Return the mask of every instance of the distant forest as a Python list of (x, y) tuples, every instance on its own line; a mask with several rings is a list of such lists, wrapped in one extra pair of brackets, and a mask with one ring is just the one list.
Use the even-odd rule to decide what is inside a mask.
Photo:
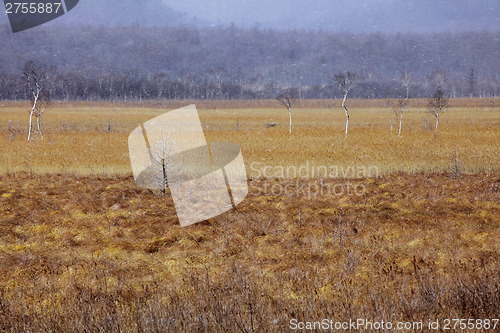
[(207, 28), (173, 27), (154, 28), (137, 26), (118, 27), (74, 26), (42, 27), (15, 34), (9, 33), (9, 26), (0, 26), (0, 100), (29, 99), (28, 87), (22, 75), (23, 64), (31, 59), (53, 70), (53, 77), (48, 88), (53, 99), (68, 100), (207, 99), (250, 99), (275, 98), (282, 90), (293, 90), (300, 99), (335, 98), (339, 96), (338, 89), (334, 86), (333, 77), (336, 73), (350, 71), (359, 73), (364, 79), (352, 92), (352, 98), (398, 98), (406, 94), (401, 82), (403, 72), (412, 72), (415, 79), (410, 91), (410, 98), (432, 96), (435, 77), (444, 78), (446, 93), (449, 97), (494, 97), (500, 95), (500, 32), (482, 32), (423, 34), (358, 34), (317, 31), (286, 31), (254, 28), (244, 29), (235, 26)]

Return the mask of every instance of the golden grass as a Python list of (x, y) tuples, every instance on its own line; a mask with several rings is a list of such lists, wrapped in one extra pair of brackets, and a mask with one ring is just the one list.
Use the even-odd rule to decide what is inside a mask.
[[(238, 143), (242, 148), (249, 176), (259, 176), (249, 167), (254, 161), (263, 166), (298, 166), (305, 165), (349, 167), (375, 167), (381, 175), (396, 172), (448, 171), (456, 156), (463, 173), (497, 172), (500, 167), (498, 144), (500, 140), (500, 108), (488, 106), (485, 101), (476, 99), (474, 108), (457, 105), (442, 115), (438, 135), (433, 132), (434, 120), (422, 107), (412, 107), (404, 115), (402, 137), (397, 137), (397, 124), (394, 118), (394, 131), (390, 133), (388, 107), (381, 107), (383, 101), (373, 101), (374, 107), (370, 107), (367, 101), (352, 101), (350, 136), (345, 140), (343, 133), (345, 118), (336, 104), (333, 108), (310, 108), (306, 105), (293, 110), (293, 134), (288, 136), (288, 113), (278, 106), (254, 108), (244, 108), (237, 105), (231, 108), (223, 104), (224, 108), (201, 108), (199, 112), (208, 142), (223, 141)], [(46, 114), (43, 120), (46, 139), (43, 143), (36, 135), (32, 143), (26, 143), (27, 103), (6, 103), (0, 110), (0, 174), (23, 171), (39, 174), (58, 173), (123, 175), (131, 173), (127, 144), (128, 133), (141, 123), (169, 110), (153, 105), (139, 106), (114, 106), (108, 103), (62, 103), (54, 105)], [(309, 101), (314, 106), (322, 103), (328, 107), (328, 101)], [(265, 123), (278, 122), (278, 127), (266, 128)], [(111, 132), (107, 133), (108, 121), (111, 121)], [(416, 106), (426, 101), (412, 101)], [(262, 101), (271, 105), (274, 101)], [(9, 119), (13, 130), (9, 129)]]
[[(452, 108), (442, 116), (439, 135), (423, 127), (433, 127), (433, 118), (422, 112), (424, 101), (413, 101), (414, 106), (405, 114), (402, 137), (390, 132), (388, 114), (383, 101), (352, 101), (351, 131), (344, 139), (344, 117), (335, 101), (306, 101), (294, 111), (293, 136), (288, 136), (288, 114), (271, 101), (244, 101), (233, 107), (227, 102), (200, 103), (200, 116), (208, 141), (237, 142), (242, 148), (248, 172), (250, 195), (236, 209), (188, 228), (179, 228), (173, 201), (137, 187), (131, 175), (126, 137), (138, 124), (177, 106), (175, 102), (151, 102), (134, 105), (106, 103), (64, 103), (53, 105), (44, 118), (46, 140), (26, 143), (26, 103), (5, 102), (0, 107), (0, 332), (288, 332), (290, 321), (346, 320), (423, 321), (448, 318), (498, 318), (500, 299), (499, 256), (498, 239), (500, 235), (499, 108), (484, 100), (455, 100)], [(298, 166), (376, 167), (377, 173), (364, 177), (350, 173), (336, 177), (280, 179), (265, 179), (250, 167), (256, 163), (261, 167)], [(363, 190), (356, 195), (345, 191), (358, 186)], [(341, 192), (317, 191), (340, 186)], [(277, 122), (280, 126), (266, 129), (265, 123)], [(109, 118), (113, 127), (107, 132)], [(288, 185), (288, 193), (279, 192)]]
[[(325, 318), (338, 321), (361, 318), (396, 322), (451, 318), (497, 318), (500, 293), (498, 239), (500, 232), (498, 189), (500, 182), (498, 175), (466, 175), (456, 179), (449, 175), (425, 174), (385, 176), (381, 178), (349, 180), (366, 186), (366, 193), (360, 196), (328, 194), (307, 198), (301, 195), (282, 196), (257, 194), (265, 189), (266, 180), (250, 180), (251, 194), (237, 209), (190, 228), (179, 228), (172, 202), (135, 187), (132, 177), (77, 177), (65, 175), (41, 176), (19, 174), (0, 177), (0, 331), (38, 331), (175, 332), (179, 331), (244, 332), (287, 332), (291, 319), (318, 320)], [(331, 179), (324, 182), (345, 184), (347, 180)], [(268, 180), (273, 184), (283, 184), (276, 180)]]

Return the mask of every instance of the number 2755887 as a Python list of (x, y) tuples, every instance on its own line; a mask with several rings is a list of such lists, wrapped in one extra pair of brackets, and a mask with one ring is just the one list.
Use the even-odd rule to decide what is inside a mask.
[(6, 14), (48, 14), (59, 13), (60, 10), (62, 10), (62, 3), (60, 2), (33, 3), (25, 2), (6, 2)]

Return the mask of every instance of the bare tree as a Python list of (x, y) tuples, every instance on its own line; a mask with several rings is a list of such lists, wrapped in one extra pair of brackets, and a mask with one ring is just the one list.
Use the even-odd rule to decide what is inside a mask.
[(431, 74), (431, 83), (433, 86), (434, 87), (444, 87), (447, 80), (445, 72), (442, 70), (437, 70)]
[(444, 90), (442, 86), (441, 85), (437, 85), (434, 92), (433, 96), (428, 100), (429, 106), (429, 112), (433, 114), (436, 118), (436, 122), (435, 129), (436, 133), (438, 132), (439, 118), (440, 114), (448, 107), (448, 100), (449, 99), (444, 96)]
[(474, 71), (472, 68), (467, 76), (467, 83), (469, 90), (470, 98), (473, 98), (476, 84), (477, 79), (476, 78)]
[(276, 98), (279, 101), (286, 107), (289, 115), (289, 134), (293, 133), (292, 132), (292, 105), (294, 102), (298, 94), (295, 90), (296, 89), (287, 89), (287, 90), (278, 95)]
[(414, 84), (414, 77), (412, 72), (410, 71), (404, 71), (404, 72), (401, 78), (401, 82), (406, 91), (406, 100), (408, 100), (410, 95), (410, 89)]
[(397, 102), (398, 109), (394, 112), (398, 115), (399, 119), (398, 136), (401, 136), (402, 126), (403, 114), (407, 105), (408, 100), (406, 99), (398, 99)]
[(341, 73), (334, 75), (334, 80), (337, 85), (340, 92), (343, 96), (342, 106), (344, 109), (346, 116), (346, 127), (345, 136), (347, 137), (348, 133), (349, 121), (349, 112), (345, 104), (348, 97), (349, 92), (358, 84), (359, 76), (355, 73), (351, 72), (343, 73)]
[(167, 136), (163, 136), (161, 140), (149, 148), (149, 152), (150, 166), (141, 174), (137, 180), (141, 185), (149, 189), (158, 191), (161, 196), (167, 196), (171, 187), (175, 184), (179, 185), (181, 176), (180, 172), (184, 165), (180, 158), (174, 154), (175, 148), (175, 142), (171, 142)]
[(35, 116), (37, 124), (37, 129), (43, 141), (44, 136), (41, 130), (41, 118), (43, 113), (45, 112), (51, 101), (51, 96), (49, 90), (50, 82), (52, 78), (53, 70), (45, 68), (43, 65), (37, 64), (33, 61), (28, 61), (23, 67), (23, 75), (28, 85), (29, 90), (31, 93), (31, 99), (32, 107), (30, 112), (29, 125), (28, 141), (30, 141), (33, 128), (33, 116)]
[[(396, 103), (398, 107), (395, 112), (399, 119), (398, 134), (399, 138), (401, 136), (403, 115), (406, 108), (408, 106), (411, 87), (414, 85), (414, 78), (413, 73), (409, 71), (405, 71), (401, 77), (401, 83), (405, 91), (405, 98), (399, 98)], [(391, 132), (392, 130), (392, 115), (391, 117)]]

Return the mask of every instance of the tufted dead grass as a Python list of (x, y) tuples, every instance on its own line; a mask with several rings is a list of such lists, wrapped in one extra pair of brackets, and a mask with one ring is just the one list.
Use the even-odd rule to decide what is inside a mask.
[[(46, 114), (46, 142), (37, 139), (27, 145), (22, 126), (16, 128), (17, 120), (24, 121), (24, 104), (6, 102), (0, 109), (0, 332), (288, 332), (290, 320), (311, 321), (327, 318), (338, 322), (359, 318), (397, 322), (452, 318), (498, 318), (499, 290), (500, 183), (498, 147), (499, 111), (484, 101), (463, 100), (443, 115), (439, 135), (424, 127), (426, 116), (417, 105), (407, 114), (401, 139), (388, 128), (388, 114), (381, 101), (359, 101), (352, 111), (352, 128), (347, 140), (343, 138), (343, 115), (328, 108), (328, 101), (312, 101), (295, 112), (293, 136), (287, 136), (287, 114), (270, 103), (215, 107), (203, 103), (199, 113), (209, 141), (230, 141), (241, 145), (247, 166), (250, 194), (235, 210), (188, 228), (179, 228), (172, 200), (136, 187), (130, 172), (126, 142), (129, 131), (173, 105), (59, 104)], [(378, 171), (362, 178), (354, 173), (330, 177), (264, 178), (258, 173), (259, 167), (303, 166), (309, 163), (309, 168), (322, 165), (349, 168), (372, 166)], [(279, 126), (266, 129), (265, 122), (277, 122)], [(353, 194), (346, 191), (349, 187), (362, 190)], [(106, 128), (111, 118), (111, 132)], [(323, 191), (334, 188), (342, 191)]]

